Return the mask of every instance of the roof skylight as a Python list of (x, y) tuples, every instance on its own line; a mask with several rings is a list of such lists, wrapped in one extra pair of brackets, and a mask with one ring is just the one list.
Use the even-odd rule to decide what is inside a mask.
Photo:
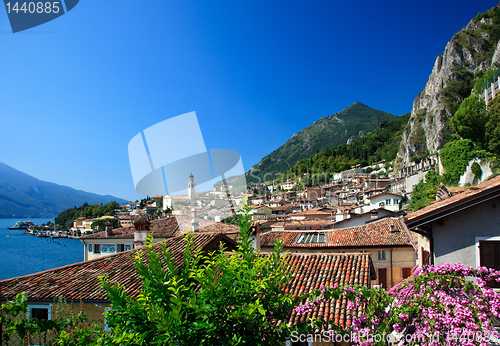
[(310, 244), (325, 243), (326, 241), (326, 237), (324, 233), (300, 233), (296, 238), (295, 243), (298, 244)]

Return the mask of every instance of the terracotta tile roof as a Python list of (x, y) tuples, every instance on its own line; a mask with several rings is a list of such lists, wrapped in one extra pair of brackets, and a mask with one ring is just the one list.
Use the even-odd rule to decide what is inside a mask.
[(405, 218), (406, 225), (411, 228), (423, 225), (445, 216), (455, 213), (493, 198), (500, 196), (500, 176), (491, 179), (477, 185), (471, 187), (465, 191), (452, 196), (443, 200), (434, 203), (427, 207), (417, 211), (409, 213)]
[(262, 229), (269, 229), (276, 223), (275, 221), (261, 220), (256, 220), (252, 222), (251, 227), (259, 227)]
[[(153, 238), (169, 238), (178, 235), (178, 225), (176, 217), (171, 216), (166, 218), (152, 220), (150, 228), (153, 234)], [(86, 235), (79, 238), (81, 239), (99, 239), (103, 238), (128, 239), (133, 239), (135, 230), (134, 226), (130, 226), (128, 227), (124, 227), (113, 229), (111, 237), (106, 237), (106, 232), (104, 231), (92, 234)]]
[(373, 195), (365, 198), (370, 199), (372, 199), (380, 196), (389, 195), (399, 197), (401, 198), (402, 196), (399, 194), (394, 193), (386, 191), (375, 195)]
[[(152, 220), (150, 228), (154, 238), (169, 238), (180, 235), (186, 231), (190, 230), (192, 217), (178, 215), (176, 216), (170, 216), (165, 218)], [(209, 233), (211, 232), (227, 234), (233, 234), (239, 232), (239, 227), (234, 225), (199, 219), (199, 228), (198, 233)], [(106, 232), (104, 231), (79, 237), (83, 240), (88, 239), (133, 239), (135, 230), (134, 226), (129, 226), (113, 229), (111, 237), (106, 237)]]
[[(239, 232), (239, 227), (231, 224), (227, 224), (210, 220), (206, 220), (204, 219), (198, 218), (199, 225), (199, 229), (197, 232), (201, 233), (202, 232), (206, 233), (209, 232), (215, 232), (227, 234), (231, 234)], [(189, 232), (192, 228), (192, 216), (185, 216), (177, 215), (176, 218), (179, 223), (180, 227), (180, 231), (184, 233)]]
[(277, 222), (272, 224), (271, 227), (282, 226), (291, 226), (310, 225), (321, 225), (326, 227), (334, 225), (331, 221), (320, 219), (317, 220), (305, 220), (287, 221)]
[(273, 211), (286, 210), (290, 209), (291, 210), (293, 206), (292, 204), (285, 204), (285, 205), (274, 207), (270, 207)]
[[(355, 248), (364, 247), (397, 246), (413, 246), (412, 242), (417, 241), (417, 234), (408, 230), (406, 226), (401, 219), (395, 218), (388, 218), (359, 226), (340, 229), (330, 230), (286, 231), (272, 231), (262, 234), (261, 239), (261, 247), (272, 247), (275, 239), (279, 239), (283, 241), (286, 248), (342, 248), (351, 247)], [(327, 236), (325, 243), (317, 243), (297, 244), (295, 241), (299, 235), (305, 233), (323, 233)], [(407, 236), (410, 235), (412, 239)]]
[(212, 232), (212, 233), (233, 234), (238, 233), (240, 230), (238, 226), (232, 224), (228, 224), (220, 222), (217, 222), (199, 229), (197, 233), (208, 233)]
[[(286, 292), (297, 295), (309, 292), (324, 285), (329, 286), (336, 284), (340, 286), (346, 285), (353, 286), (357, 284), (364, 285), (370, 287), (370, 280), (377, 278), (369, 252), (361, 254), (290, 254), (286, 256), (287, 271), (293, 273), (291, 282), (285, 288)], [(353, 317), (360, 317), (363, 312), (361, 306), (354, 311), (347, 309), (347, 300), (343, 295), (337, 300), (328, 300), (322, 303), (307, 314), (299, 315), (293, 310), (288, 323), (294, 325), (311, 317), (321, 320), (329, 319), (338, 325), (344, 327), (350, 325)], [(331, 329), (331, 325), (325, 325), (322, 330), (327, 330)]]
[[(29, 300), (54, 300), (63, 296), (66, 300), (106, 301), (107, 297), (105, 292), (98, 286), (99, 276), (106, 275), (113, 282), (118, 282), (124, 285), (127, 293), (135, 298), (141, 287), (141, 282), (133, 266), (134, 256), (142, 254), (146, 250), (143, 247), (106, 256), (95, 259), (16, 278), (0, 281), (3, 299), (13, 299), (17, 293), (26, 292)], [(196, 234), (193, 244), (194, 250), (211, 251), (218, 249), (221, 241), (229, 246), (234, 247), (236, 243), (222, 234), (212, 233)], [(160, 252), (163, 244), (171, 250), (171, 258), (175, 261), (175, 265), (181, 265), (186, 245), (183, 235), (154, 244), (155, 251)]]
[[(111, 282), (118, 282), (124, 285), (126, 292), (135, 298), (142, 286), (133, 265), (134, 255), (143, 253), (144, 247), (124, 252), (21, 277), (0, 281), (3, 297), (7, 299), (11, 299), (21, 292), (26, 292), (29, 300), (52, 300), (62, 297), (70, 301), (94, 301), (107, 302), (106, 293), (98, 286), (99, 276), (107, 275)], [(284, 256), (287, 272), (292, 273), (292, 281), (285, 287), (285, 291), (296, 295), (308, 292), (324, 285), (348, 285), (352, 286), (356, 284), (370, 286), (370, 280), (375, 279), (375, 272), (369, 253), (361, 254), (289, 254)], [(361, 307), (354, 311), (347, 309), (347, 301), (345, 297), (341, 297), (338, 301), (329, 300), (321, 304), (310, 312), (300, 316), (293, 310), (287, 323), (294, 324), (311, 317), (323, 320), (327, 318), (342, 326), (350, 325), (353, 317), (362, 314)], [(198, 234), (194, 241), (194, 249), (210, 250), (221, 241), (235, 245), (229, 238), (219, 234)], [(183, 237), (176, 237), (154, 245), (156, 251), (160, 251), (162, 243), (172, 250), (172, 258), (177, 266), (181, 265), (186, 243)]]
[(363, 193), (368, 193), (374, 191), (381, 191), (385, 190), (385, 187), (380, 187), (382, 188), (375, 188), (363, 191), (365, 192)]
[(294, 213), (293, 216), (305, 216), (316, 215), (325, 216), (329, 216), (332, 214), (328, 212), (324, 212), (316, 210), (311, 209), (309, 210), (303, 211)]

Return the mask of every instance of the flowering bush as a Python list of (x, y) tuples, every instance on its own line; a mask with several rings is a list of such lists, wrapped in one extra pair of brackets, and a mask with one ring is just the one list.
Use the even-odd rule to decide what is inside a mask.
[(96, 340), (97, 344), (116, 344), (139, 345), (151, 344), (192, 345), (282, 345), (291, 332), (285, 323), (278, 324), (277, 321), (286, 321), (291, 310), (300, 303), (300, 298), (284, 291), (284, 285), (290, 281), (290, 275), (286, 270), (282, 256), (282, 244), (277, 243), (273, 252), (265, 257), (255, 251), (249, 238), (250, 234), (251, 217), (248, 213), (252, 208), (246, 207), (238, 220), (242, 242), (232, 253), (223, 251), (207, 254), (192, 250), (193, 235), (186, 236), (187, 245), (183, 258), (183, 265), (177, 268), (172, 263), (171, 253), (166, 247), (159, 253), (155, 252), (156, 245), (151, 244), (144, 252), (136, 255), (135, 266), (143, 285), (136, 300), (128, 296), (123, 286), (111, 282), (105, 278), (101, 278), (101, 285), (108, 295), (112, 307), (105, 318), (112, 331), (101, 336), (103, 340)]
[(347, 307), (352, 310), (362, 304), (366, 313), (360, 318), (353, 318), (353, 325), (343, 330), (331, 330), (332, 333), (350, 334), (354, 343), (360, 345), (387, 345), (391, 340), (396, 344), (404, 341), (404, 345), (489, 345), (490, 336), (498, 336), (491, 323), (491, 317), (500, 317), (500, 295), (486, 285), (488, 281), (500, 281), (500, 272), (483, 267), (473, 269), (459, 263), (437, 266), (428, 266), (416, 269), (411, 277), (387, 291), (380, 289), (368, 289), (364, 287), (349, 288), (341, 287), (324, 287), (315, 293), (317, 298), (296, 308), (297, 312), (304, 313), (324, 299), (337, 299), (341, 294), (345, 294), (351, 300)]
[[(325, 300), (346, 297), (349, 301), (346, 307), (351, 310), (364, 310), (363, 316), (352, 318), (352, 324), (345, 328), (333, 324), (329, 334), (349, 336), (348, 340), (360, 346), (396, 344), (431, 346), (436, 345), (488, 345), (489, 335), (496, 335), (490, 318), (500, 317), (500, 295), (486, 285), (490, 281), (500, 281), (500, 272), (482, 267), (475, 269), (458, 264), (416, 268), (411, 277), (389, 290), (359, 286), (351, 287), (327, 286), (300, 296), (294, 296), (283, 289), (292, 279), (285, 267), (282, 255), (282, 244), (276, 243), (273, 254), (262, 256), (252, 248), (249, 238), (250, 219), (247, 210), (239, 220), (242, 243), (233, 253), (223, 252), (204, 255), (192, 248), (192, 237), (187, 236), (187, 247), (183, 257), (183, 265), (179, 268), (175, 267), (169, 249), (157, 253), (151, 244), (143, 253), (137, 253), (135, 267), (142, 281), (142, 288), (135, 299), (129, 296), (122, 285), (112, 283), (103, 276), (101, 284), (111, 302), (111, 309), (105, 317), (111, 332), (105, 332), (97, 328), (76, 328), (76, 320), (67, 322), (64, 327), (71, 325), (73, 330), (54, 329), (56, 321), (52, 321), (49, 329), (59, 332), (56, 344), (70, 346), (79, 344), (96, 345), (147, 345), (151, 344), (186, 345), (281, 345), (295, 332), (313, 332), (324, 327), (329, 321), (308, 320), (301, 325), (290, 327), (286, 324), (293, 309), (300, 314), (306, 313)], [(4, 315), (0, 320), (8, 334), (25, 332), (29, 324), (24, 319), (6, 318), (9, 314), (14, 317), (26, 312), (26, 297), (19, 295), (16, 301), (1, 305)]]

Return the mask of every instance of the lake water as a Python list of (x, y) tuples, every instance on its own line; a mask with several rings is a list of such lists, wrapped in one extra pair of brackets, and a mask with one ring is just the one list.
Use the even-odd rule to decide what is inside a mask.
[(36, 226), (49, 221), (54, 222), (54, 218), (35, 218), (33, 219), (0, 219), (0, 280), (26, 275), (82, 261), (84, 260), (84, 246), (82, 242), (76, 239), (67, 239), (61, 238), (57, 239), (45, 238), (41, 238), (30, 235), (24, 235), (22, 230), (8, 230), (8, 227), (12, 227), (17, 221), (32, 221)]

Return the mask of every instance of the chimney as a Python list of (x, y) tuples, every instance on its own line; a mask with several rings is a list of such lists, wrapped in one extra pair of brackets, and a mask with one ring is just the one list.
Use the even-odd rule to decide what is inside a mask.
[(191, 212), (193, 218), (191, 222), (192, 226), (192, 230), (193, 232), (197, 232), (199, 229), (199, 221), (196, 216), (196, 210), (197, 209), (193, 208), (191, 210), (192, 214)]
[(398, 231), (395, 229), (395, 226), (396, 225), (392, 224), (390, 226), (390, 233), (394, 233)]
[(112, 235), (112, 225), (110, 221), (109, 220), (105, 222), (105, 227), (106, 237), (111, 237)]
[(140, 247), (143, 246), (145, 241), (146, 241), (148, 233), (150, 229), (150, 222), (145, 219), (143, 218), (145, 217), (139, 217), (134, 223), (135, 230), (134, 235), (134, 248)]
[(260, 251), (261, 249), (261, 231), (260, 224), (258, 224), (255, 228), (255, 247), (257, 251)]
[(371, 214), (371, 220), (379, 219), (378, 218), (378, 211), (372, 211)]

